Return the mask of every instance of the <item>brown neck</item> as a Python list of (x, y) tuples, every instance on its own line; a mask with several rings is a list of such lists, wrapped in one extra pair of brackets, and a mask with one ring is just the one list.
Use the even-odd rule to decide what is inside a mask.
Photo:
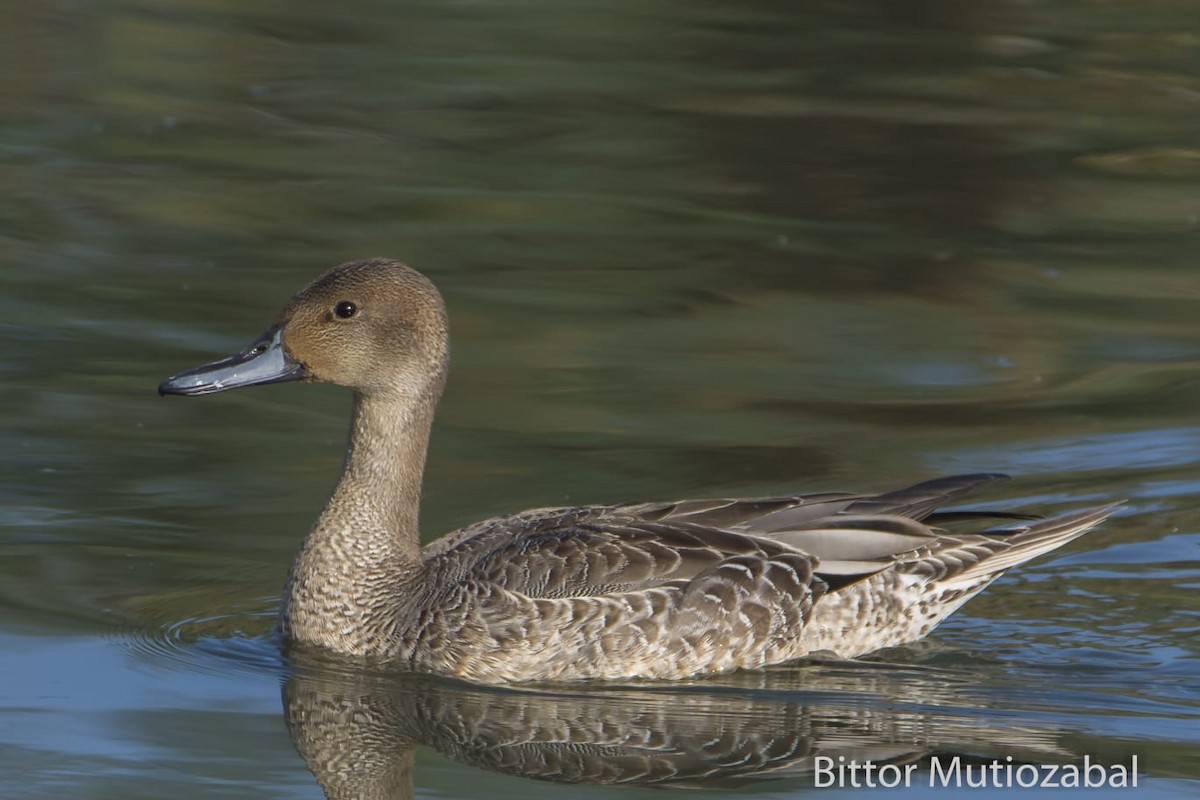
[(325, 534), (333, 538), (353, 540), (354, 555), (373, 561), (384, 559), (416, 562), (420, 560), (419, 512), (423, 473), (437, 396), (421, 398), (418, 402), (400, 395), (356, 396), (350, 440), (341, 478), (333, 494), (313, 529), (313, 535)]
[(340, 481), (321, 515), (307, 535), (294, 562), (280, 610), (283, 631), (293, 639), (321, 644), (346, 653), (366, 653), (389, 644), (379, 632), (393, 625), (405, 602), (416, 596), (423, 577), (419, 539), (418, 518), (422, 473), (435, 403), (381, 402), (378, 398), (357, 397), (350, 444)]
[(404, 644), (395, 637), (407, 614), (408, 605), (420, 600), (425, 571), (421, 559), (418, 522), (422, 477), (433, 416), (442, 385), (441, 374), (421, 383), (419, 391), (356, 395), (350, 442), (341, 478), (325, 508), (304, 541), (294, 563), (281, 609), (282, 630), (293, 639), (321, 644), (342, 652), (365, 654)]

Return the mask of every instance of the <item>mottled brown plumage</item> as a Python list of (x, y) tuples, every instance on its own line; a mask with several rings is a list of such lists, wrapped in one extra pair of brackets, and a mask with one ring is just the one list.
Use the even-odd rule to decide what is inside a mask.
[(163, 393), (200, 394), (279, 380), (331, 381), (355, 391), (354, 419), (342, 478), (295, 560), (281, 610), (282, 631), (292, 639), (348, 654), (386, 659), (410, 668), (488, 682), (638, 677), (672, 678), (768, 665), (825, 650), (848, 658), (919, 638), (1007, 569), (1077, 537), (1111, 513), (1111, 507), (1085, 510), (1046, 520), (1024, 521), (973, 533), (949, 533), (937, 526), (964, 518), (1015, 515), (939, 512), (941, 506), (1003, 475), (970, 475), (939, 479), (883, 495), (827, 493), (746, 500), (713, 500), (541, 509), (477, 523), (420, 548), (418, 522), (421, 479), (434, 410), (443, 388), (449, 356), (445, 308), (433, 285), (416, 271), (385, 258), (336, 266), (296, 296), (266, 334), (240, 355), (172, 377), (159, 388)]

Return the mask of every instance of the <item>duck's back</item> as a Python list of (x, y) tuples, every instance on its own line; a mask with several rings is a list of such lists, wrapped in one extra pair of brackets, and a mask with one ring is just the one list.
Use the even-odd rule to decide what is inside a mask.
[(1077, 536), (1104, 516), (1102, 510), (1005, 529), (952, 535), (931, 526), (962, 517), (1015, 515), (988, 512), (938, 513), (940, 504), (1003, 476), (979, 475), (941, 479), (880, 496), (831, 493), (770, 498), (543, 509), (481, 522), (427, 546), (423, 553), (427, 579), (420, 603), (391, 654), (417, 668), (486, 681), (645, 677), (670, 678), (778, 663), (824, 649), (849, 657), (918, 638), (1008, 568)]

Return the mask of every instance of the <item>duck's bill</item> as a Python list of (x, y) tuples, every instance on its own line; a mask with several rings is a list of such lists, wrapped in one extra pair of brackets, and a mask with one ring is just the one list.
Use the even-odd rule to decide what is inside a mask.
[(299, 380), (307, 376), (302, 364), (291, 357), (282, 344), (279, 329), (272, 329), (257, 340), (246, 350), (234, 356), (180, 373), (165, 380), (159, 386), (159, 394), (196, 395), (209, 394), (249, 386)]

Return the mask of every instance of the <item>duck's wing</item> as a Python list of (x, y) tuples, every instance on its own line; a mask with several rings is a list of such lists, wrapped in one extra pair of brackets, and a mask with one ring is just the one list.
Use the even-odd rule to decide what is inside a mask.
[(809, 528), (835, 516), (892, 518), (908, 522), (923, 521), (938, 525), (948, 517), (962, 515), (1007, 518), (1029, 518), (998, 511), (974, 512), (936, 512), (941, 506), (992, 483), (1009, 479), (1006, 474), (984, 473), (939, 478), (887, 493), (875, 495), (833, 492), (750, 499), (690, 500), (667, 503), (652, 503), (621, 507), (646, 519), (682, 521), (765, 534)]
[[(697, 500), (657, 503), (542, 509), (481, 522), (426, 547), (425, 557), (439, 562), (444, 585), (464, 580), (484, 582), (532, 597), (576, 597), (627, 592), (686, 582), (732, 558), (743, 564), (784, 560), (806, 565), (804, 581), (811, 583), (814, 575), (839, 585), (883, 570), (909, 554), (928, 553), (948, 538), (930, 524), (959, 515), (936, 511), (942, 504), (1006, 476), (986, 474), (943, 478), (881, 495), (841, 493), (799, 494), (773, 498)], [(970, 516), (1027, 518), (1003, 512), (971, 512)], [(743, 574), (726, 570), (727, 577)]]
[[(942, 506), (991, 483), (1009, 479), (1004, 474), (984, 473), (940, 478), (881, 495), (802, 495), (775, 500), (735, 501), (705, 506), (695, 501), (660, 505), (645, 515), (665, 520), (691, 520), (730, 525), (733, 530), (759, 536), (815, 557), (814, 573), (833, 591), (894, 566), (904, 572), (944, 584), (989, 581), (1010, 568), (1052, 550), (1081, 535), (1113, 513), (1118, 504), (1076, 510), (1053, 517), (1003, 510), (942, 510)], [(959, 523), (1001, 522), (1002, 524), (964, 529)], [(942, 526), (955, 525), (953, 532)]]
[(594, 506), (578, 508), (546, 509), (493, 520), (454, 535), (459, 541), (426, 549), (425, 558), (439, 567), (439, 583), (446, 586), (465, 581), (495, 586), (530, 597), (553, 598), (605, 595), (653, 588), (688, 581), (710, 567), (739, 556), (755, 559), (797, 553), (793, 547), (772, 538), (680, 520), (660, 521), (645, 519), (618, 506)]

